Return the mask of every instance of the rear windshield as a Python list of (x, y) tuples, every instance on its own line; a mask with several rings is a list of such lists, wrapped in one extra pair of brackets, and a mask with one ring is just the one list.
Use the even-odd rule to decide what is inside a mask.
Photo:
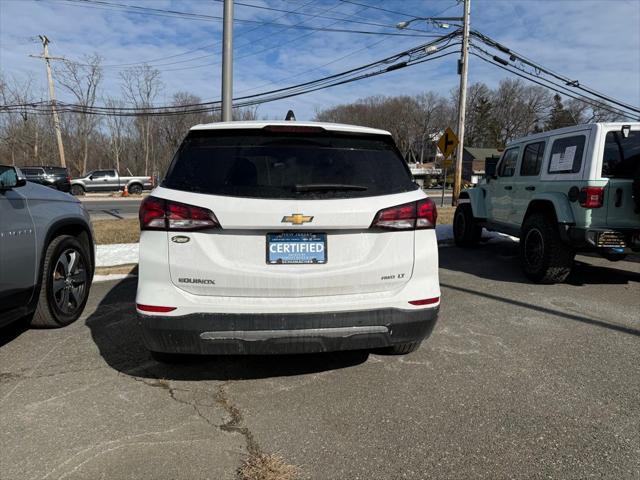
[(631, 179), (640, 174), (640, 131), (631, 131), (626, 139), (620, 131), (612, 131), (607, 133), (605, 140), (602, 173), (602, 177), (615, 178)]
[(174, 158), (162, 185), (173, 189), (218, 195), (257, 198), (348, 198), (372, 196), (404, 192), (418, 188), (412, 180), (409, 169), (389, 137), (370, 135), (345, 135), (332, 132), (306, 133), (285, 133), (257, 130), (232, 132), (195, 131), (190, 133)]

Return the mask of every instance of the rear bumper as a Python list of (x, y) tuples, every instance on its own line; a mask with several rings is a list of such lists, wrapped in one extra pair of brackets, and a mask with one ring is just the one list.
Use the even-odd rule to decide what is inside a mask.
[(343, 350), (374, 349), (423, 340), (431, 334), (437, 319), (438, 307), (414, 310), (386, 309), (340, 312), (273, 314), (249, 314), (203, 313), (169, 317), (138, 315), (144, 342), (149, 350), (158, 352), (192, 354), (279, 354), (323, 352)]
[(600, 228), (594, 227), (590, 228), (568, 227), (566, 233), (565, 241), (582, 250), (606, 250), (614, 248), (622, 253), (628, 253), (640, 251), (640, 228)]

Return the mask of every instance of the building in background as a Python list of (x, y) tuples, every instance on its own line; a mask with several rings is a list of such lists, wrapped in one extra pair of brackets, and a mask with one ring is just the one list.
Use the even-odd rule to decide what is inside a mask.
[(497, 161), (501, 153), (498, 149), (486, 148), (465, 147), (463, 153), (462, 176), (463, 183), (464, 182), (476, 185), (485, 173), (485, 166), (487, 161)]

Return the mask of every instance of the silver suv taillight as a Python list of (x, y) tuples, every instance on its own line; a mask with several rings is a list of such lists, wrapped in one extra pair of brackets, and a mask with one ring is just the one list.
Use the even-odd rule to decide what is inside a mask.
[(140, 230), (147, 230), (178, 231), (190, 231), (217, 228), (221, 228), (219, 223), (214, 213), (206, 208), (199, 207), (160, 198), (149, 196), (142, 203), (139, 210)]

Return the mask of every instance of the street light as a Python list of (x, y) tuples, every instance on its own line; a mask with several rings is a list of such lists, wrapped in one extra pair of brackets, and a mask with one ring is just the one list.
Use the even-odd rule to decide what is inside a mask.
[(449, 28), (449, 21), (458, 22), (462, 21), (462, 36), (461, 57), (458, 64), (458, 72), (460, 76), (460, 80), (458, 114), (458, 138), (459, 142), (456, 151), (456, 162), (453, 193), (452, 194), (452, 205), (456, 206), (462, 183), (461, 175), (464, 143), (464, 130), (468, 68), (468, 53), (470, 21), (470, 4), (471, 0), (464, 0), (464, 17), (416, 17), (397, 23), (396, 26), (399, 29), (405, 29), (413, 22), (419, 20), (441, 28)]
[(448, 22), (453, 21), (462, 21), (465, 19), (462, 17), (414, 17), (414, 18), (404, 21), (399, 22), (396, 24), (396, 28), (401, 29), (405, 29), (412, 23), (416, 21), (424, 21), (437, 27), (447, 29), (451, 26)]

